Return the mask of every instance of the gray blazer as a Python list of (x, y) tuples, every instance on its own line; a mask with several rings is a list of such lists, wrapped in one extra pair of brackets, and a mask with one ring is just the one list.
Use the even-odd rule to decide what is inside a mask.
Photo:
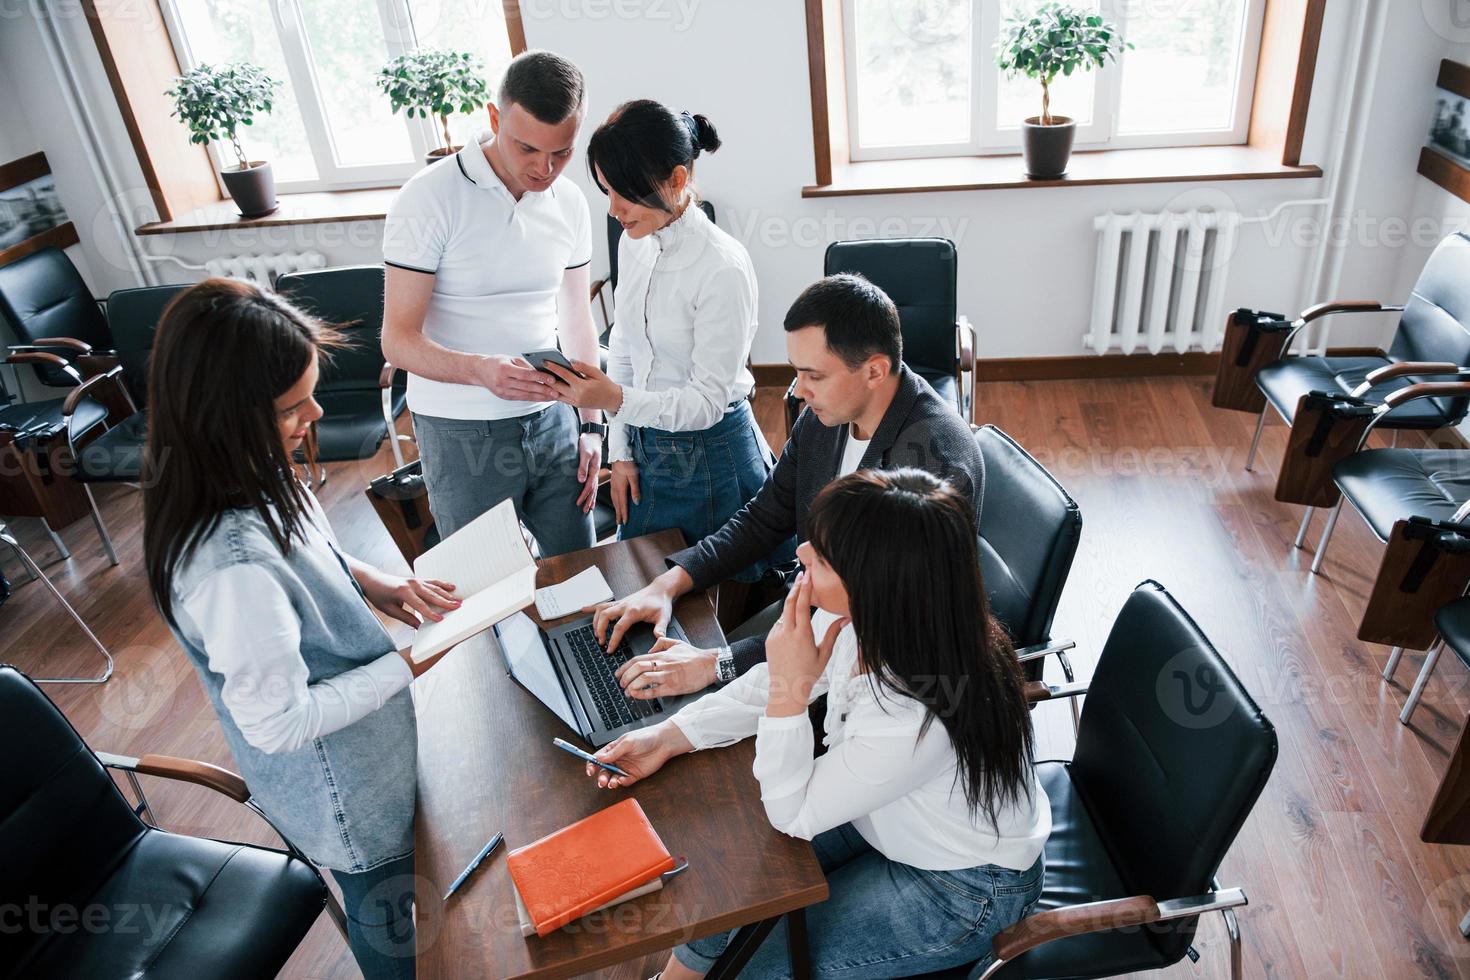
[[(794, 534), (799, 542), (806, 540), (807, 513), (821, 490), (836, 477), (850, 427), (824, 425), (813, 413), (804, 411), (796, 422), (776, 466), (755, 497), (720, 528), (691, 547), (668, 557), (668, 563), (686, 569), (698, 591), (718, 584), (771, 553)], [(861, 469), (921, 468), (947, 480), (972, 498), (978, 528), (983, 497), (984, 465), (969, 425), (925, 380), (905, 366), (899, 366), (899, 388), (859, 465)], [(739, 672), (765, 659), (764, 637), (752, 637), (732, 644)]]

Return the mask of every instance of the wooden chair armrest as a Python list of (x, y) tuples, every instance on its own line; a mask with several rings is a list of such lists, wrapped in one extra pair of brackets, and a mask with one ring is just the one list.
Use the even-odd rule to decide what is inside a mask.
[[(122, 367), (116, 366), (109, 370), (91, 377), (69, 392), (62, 406), (63, 417), (69, 417), (75, 413), (77, 407), (84, 398), (97, 397), (98, 389), (111, 385), (116, 387), (120, 405), (125, 405), (128, 416), (136, 412), (136, 406), (122, 379)], [(105, 399), (97, 399), (105, 404)]]
[(1322, 317), (1339, 313), (1359, 313), (1393, 311), (1401, 311), (1404, 307), (1387, 305), (1371, 300), (1337, 300), (1316, 304), (1303, 311), (1299, 318), (1300, 322), (1307, 323)]
[(97, 756), (105, 767), (192, 783), (211, 789), (243, 804), (250, 800), (251, 794), (243, 778), (232, 771), (204, 762), (162, 755), (150, 754), (137, 759), (98, 752)]
[(61, 337), (48, 337), (33, 340), (29, 346), (38, 347), (63, 347), (74, 351), (79, 354), (89, 354), (93, 352), (91, 345), (73, 338)]
[(379, 388), (383, 389), (391, 387), (395, 376), (400, 369), (395, 366), (391, 362), (385, 361), (380, 373), (378, 383)]
[(589, 302), (597, 298), (602, 291), (608, 284), (609, 280), (605, 278), (600, 278), (591, 283), (589, 295)]
[(4, 359), (3, 363), (18, 363), (41, 364), (61, 368), (74, 367), (70, 361), (56, 354), (42, 351), (11, 348)]
[(1159, 920), (1160, 912), (1157, 902), (1150, 896), (1133, 897), (1089, 903), (1035, 913), (996, 934), (992, 944), (994, 953), (1000, 960), (1011, 961), (1037, 946), (1058, 939), (1095, 932), (1136, 926)]
[(967, 372), (974, 370), (975, 358), (975, 332), (967, 316), (960, 315), (956, 322), (957, 347), (960, 371)]
[(1395, 378), (1413, 375), (1457, 375), (1462, 369), (1460, 365), (1450, 362), (1399, 362), (1374, 370), (1365, 376), (1363, 385), (1369, 388), (1381, 383)]
[(1470, 381), (1458, 382), (1428, 382), (1415, 384), (1391, 393), (1384, 399), (1382, 405), (1385, 410), (1390, 410), (1412, 400), (1429, 397), (1461, 397), (1470, 396)]
[(1088, 693), (1088, 685), (1080, 682), (1055, 685), (1049, 685), (1042, 681), (1027, 681), (1024, 687), (1024, 691), (1028, 704), (1036, 704), (1042, 702), (1082, 696)]

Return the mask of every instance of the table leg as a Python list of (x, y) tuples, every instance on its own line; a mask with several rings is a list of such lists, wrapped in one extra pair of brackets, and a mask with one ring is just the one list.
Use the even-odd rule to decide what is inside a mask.
[(779, 916), (740, 927), (727, 945), (725, 950), (706, 975), (705, 980), (735, 980), (743, 968), (780, 920)]
[(787, 936), (788, 950), (793, 980), (807, 980), (810, 976), (810, 960), (807, 928), (805, 918), (805, 910), (799, 908), (787, 914)]

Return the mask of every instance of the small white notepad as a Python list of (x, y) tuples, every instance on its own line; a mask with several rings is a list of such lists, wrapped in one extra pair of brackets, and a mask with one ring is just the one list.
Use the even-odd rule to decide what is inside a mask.
[(593, 566), (563, 582), (537, 589), (535, 593), (535, 603), (539, 614), (543, 620), (552, 620), (578, 612), (591, 605), (613, 599), (613, 593), (599, 568)]

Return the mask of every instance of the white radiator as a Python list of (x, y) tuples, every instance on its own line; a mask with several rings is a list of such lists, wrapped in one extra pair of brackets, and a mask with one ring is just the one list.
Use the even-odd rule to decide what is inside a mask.
[(305, 252), (291, 252), (261, 255), (241, 255), (220, 257), (208, 260), (205, 264), (205, 269), (211, 277), (218, 276), (249, 280), (268, 288), (273, 286), (277, 277), (287, 273), (325, 268), (326, 264), (325, 256), (317, 251)]
[(1223, 333), (1223, 296), (1240, 216), (1235, 212), (1194, 211), (1182, 212), (1107, 214), (1095, 218), (1098, 243), (1091, 325), (1083, 343), (1100, 354), (1115, 351), (1133, 355), (1141, 346), (1154, 355), (1167, 347), (1180, 354), (1192, 349), (1210, 351), (1219, 346)]

